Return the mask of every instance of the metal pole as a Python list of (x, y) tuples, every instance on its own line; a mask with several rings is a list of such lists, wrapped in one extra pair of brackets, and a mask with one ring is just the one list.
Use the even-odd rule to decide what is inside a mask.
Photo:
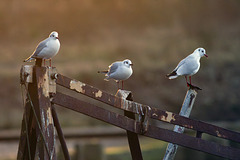
[[(33, 65), (32, 72), (29, 72), (29, 70), (22, 70), (22, 77), (27, 76), (22, 81), (23, 85), (28, 83), (27, 91), (26, 89), (28, 100), (27, 98), (26, 108), (31, 111), (30, 113), (25, 111), (26, 116), (28, 120), (27, 119), (28, 130), (26, 134), (22, 134), (21, 133), (21, 138), (22, 142), (20, 141), (18, 156), (18, 159), (34, 159), (36, 158), (42, 160), (48, 159), (55, 160), (56, 158), (55, 144), (54, 127), (51, 110), (50, 93), (51, 92), (50, 87), (50, 82), (49, 73), (51, 73), (53, 69), (52, 68), (42, 67), (42, 59), (37, 59), (34, 67)], [(31, 154), (31, 157), (28, 158), (26, 148), (24, 152), (24, 148), (28, 146), (26, 146), (26, 135), (29, 134), (29, 138)], [(23, 125), (22, 131), (26, 130), (26, 126)], [(29, 68), (27, 67), (23, 67), (24, 69)]]
[[(131, 153), (132, 159), (133, 160), (143, 160), (142, 154), (139, 141), (138, 136), (138, 134), (128, 131), (127, 132), (128, 141)], [(120, 88), (116, 94), (116, 96), (117, 96), (130, 101), (133, 101), (133, 99), (132, 95), (130, 91), (120, 90)], [(124, 115), (127, 116), (127, 117), (135, 120), (135, 114), (131, 112), (125, 111), (124, 110)]]
[[(185, 97), (180, 113), (178, 114), (185, 117), (189, 117), (190, 114), (195, 100), (197, 95), (197, 92), (192, 88), (190, 88), (187, 92)], [(171, 143), (169, 143), (167, 147), (165, 155), (163, 159), (164, 160), (173, 160), (175, 156), (177, 151), (178, 145)], [(175, 125), (174, 130), (174, 132), (181, 133), (183, 133), (185, 128), (177, 125)]]
[(60, 124), (58, 118), (56, 111), (54, 106), (52, 104), (52, 113), (54, 124), (56, 128), (58, 135), (59, 141), (60, 141), (63, 152), (65, 159), (66, 160), (70, 160), (70, 156), (68, 150), (65, 140)]

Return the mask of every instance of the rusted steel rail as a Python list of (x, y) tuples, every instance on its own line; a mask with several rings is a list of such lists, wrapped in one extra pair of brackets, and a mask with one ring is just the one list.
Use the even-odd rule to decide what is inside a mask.
[(147, 130), (144, 134), (142, 131), (142, 125), (141, 123), (122, 115), (115, 113), (94, 105), (72, 97), (66, 95), (61, 93), (57, 92), (52, 101), (53, 103), (72, 110), (81, 113), (85, 114), (89, 116), (100, 120), (116, 126), (135, 133), (149, 137), (169, 142), (193, 149), (205, 152), (211, 154), (227, 158), (234, 159), (239, 159), (240, 155), (240, 150), (238, 149), (227, 146), (225, 146), (212, 142), (207, 141), (200, 138), (191, 137), (190, 135), (181, 134), (165, 129), (161, 128), (151, 125), (149, 125)]
[(199, 132), (197, 133), (204, 133), (221, 138), (222, 138), (234, 141), (240, 143), (240, 133), (229, 130), (213, 125), (200, 121), (187, 118), (171, 112), (161, 110), (157, 108), (152, 107), (124, 99), (117, 97), (99, 89), (89, 85), (73, 79), (71, 79), (60, 74), (59, 73), (57, 79), (56, 83), (59, 85), (87, 96), (95, 99), (112, 106), (123, 110), (132, 112), (136, 114), (142, 113), (144, 109), (149, 111), (148, 112), (148, 117), (154, 119), (158, 120), (172, 124), (177, 125), (197, 131)]
[[(235, 160), (239, 159), (240, 155), (240, 149), (222, 145), (215, 142), (212, 142), (202, 139), (202, 133), (207, 134), (240, 143), (240, 133), (235, 132), (199, 121), (191, 119), (169, 112), (135, 102), (130, 98), (115, 96), (89, 85), (56, 73), (55, 68), (41, 67), (42, 60), (37, 60), (36, 65), (32, 67), (26, 66), (24, 71), (21, 75), (22, 79), (26, 75), (26, 79), (24, 78), (21, 82), (28, 85), (27, 90), (28, 99), (26, 102), (25, 110), (23, 118), (18, 155), (18, 159), (34, 159), (36, 156), (40, 159), (56, 159), (55, 144), (55, 135), (54, 128), (55, 126), (64, 151), (65, 149), (65, 158), (70, 159), (62, 131), (55, 111), (53, 105), (58, 105), (100, 120), (126, 130), (133, 160), (142, 158), (140, 146), (138, 139), (138, 135), (141, 135), (172, 143), (218, 156)], [(107, 109), (97, 106), (83, 100), (66, 95), (57, 91), (56, 88), (56, 84), (104, 103), (116, 108), (124, 111), (124, 114), (116, 113)], [(152, 119), (165, 122), (170, 124), (177, 125), (196, 131), (196, 137), (184, 134), (180, 134), (170, 130), (161, 128), (153, 124), (149, 124), (150, 119)], [(138, 145), (138, 147), (134, 149), (134, 145)], [(134, 118), (138, 116), (138, 120)]]

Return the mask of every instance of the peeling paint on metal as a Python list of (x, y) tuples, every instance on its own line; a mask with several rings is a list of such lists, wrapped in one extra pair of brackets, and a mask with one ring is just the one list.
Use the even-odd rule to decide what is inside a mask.
[(142, 105), (140, 104), (137, 105), (139, 106), (141, 113), (141, 115), (144, 115), (143, 108), (142, 110)]
[(125, 110), (128, 110), (128, 101), (123, 99), (121, 101), (121, 108)]
[(191, 129), (193, 129), (193, 126), (189, 125), (184, 125), (184, 127)]
[(226, 136), (222, 135), (217, 129), (216, 133), (218, 137), (226, 138)]
[(49, 98), (49, 84), (48, 75), (46, 74), (44, 74), (43, 78), (39, 84), (38, 83), (38, 88), (42, 88), (43, 94), (45, 97)]
[(79, 81), (73, 80), (71, 80), (70, 85), (70, 89), (75, 90), (78, 92), (83, 93), (85, 93), (85, 90), (82, 88), (86, 85), (85, 84)]
[(53, 120), (51, 110), (51, 108), (48, 108), (47, 113), (47, 118), (49, 121), (48, 125), (51, 124), (53, 124)]
[(192, 93), (191, 95), (190, 93), (190, 99), (189, 106), (187, 107), (191, 107), (193, 100), (195, 97), (196, 96)]
[(164, 112), (168, 115), (167, 116), (163, 116), (162, 115), (161, 120), (171, 123), (169, 122), (174, 121), (176, 120), (175, 117), (174, 117), (172, 112), (165, 111), (167, 112)]
[(102, 97), (102, 91), (99, 90), (96, 94), (95, 92), (95, 97), (98, 98), (98, 97)]
[(153, 114), (152, 116), (154, 116), (158, 117), (158, 114), (154, 113)]

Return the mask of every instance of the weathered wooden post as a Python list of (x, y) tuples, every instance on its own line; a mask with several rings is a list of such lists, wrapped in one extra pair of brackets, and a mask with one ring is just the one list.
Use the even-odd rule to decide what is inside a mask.
[[(21, 70), (22, 84), (24, 84), (26, 88), (27, 95), (27, 99), (25, 107), (25, 112), (23, 118), (22, 124), (22, 128), (17, 159), (19, 160), (26, 159), (37, 159), (44, 160), (49, 159), (53, 160), (56, 159), (55, 148), (55, 137), (51, 106), (50, 97), (50, 93), (54, 93), (54, 83), (52, 77), (51, 79), (51, 74), (55, 73), (55, 68), (41, 67), (42, 61), (41, 59), (36, 59), (36, 66), (25, 67)], [(33, 73), (28, 73), (30, 69)], [(24, 81), (28, 79), (30, 81)], [(27, 68), (27, 70), (23, 69)]]
[[(189, 117), (190, 114), (195, 100), (197, 95), (196, 88), (190, 87), (186, 94), (181, 110), (179, 114), (180, 115), (185, 117)], [(165, 155), (163, 159), (164, 160), (173, 160), (175, 156), (177, 151), (178, 145), (171, 143), (169, 143), (167, 147)], [(185, 128), (177, 125), (175, 125), (174, 128), (174, 132), (181, 133), (183, 133)]]
[[(133, 160), (143, 160), (143, 159), (142, 155), (139, 141), (138, 136), (137, 134), (129, 131), (127, 131), (127, 133), (128, 141), (131, 153), (132, 159)], [(117, 97), (120, 97), (127, 100), (133, 101), (132, 93), (130, 91), (122, 90), (119, 89), (117, 93), (116, 94)], [(127, 116), (127, 117), (135, 120), (135, 114), (127, 111), (124, 111), (124, 115)]]

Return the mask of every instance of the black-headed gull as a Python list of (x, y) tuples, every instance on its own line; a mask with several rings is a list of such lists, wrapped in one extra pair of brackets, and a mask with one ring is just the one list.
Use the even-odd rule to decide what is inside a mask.
[(119, 81), (122, 81), (122, 90), (123, 88), (123, 81), (126, 80), (132, 75), (133, 71), (131, 66), (133, 65), (131, 61), (132, 60), (126, 59), (122, 61), (117, 61), (111, 64), (109, 67), (108, 71), (98, 71), (98, 73), (105, 73), (106, 78), (104, 80), (114, 79), (118, 84), (119, 86)]
[(51, 32), (48, 38), (40, 42), (37, 46), (35, 50), (31, 56), (25, 60), (24, 61), (24, 62), (28, 62), (32, 60), (37, 58), (45, 60), (44, 61), (44, 65), (46, 59), (49, 59), (50, 65), (51, 67), (51, 58), (55, 56), (58, 52), (60, 48), (60, 43), (58, 39), (58, 33), (56, 31), (52, 31), (54, 32)]
[[(185, 76), (186, 81), (187, 83), (188, 88), (189, 86), (189, 84), (192, 86), (191, 81), (191, 76), (197, 73), (200, 67), (200, 61), (201, 57), (205, 56), (208, 57), (204, 48), (197, 48), (194, 52), (182, 60), (181, 60), (177, 66), (171, 73), (166, 75), (169, 79), (174, 79), (178, 77), (179, 76)], [(189, 76), (189, 79), (190, 83), (189, 82), (188, 84), (187, 76)]]

